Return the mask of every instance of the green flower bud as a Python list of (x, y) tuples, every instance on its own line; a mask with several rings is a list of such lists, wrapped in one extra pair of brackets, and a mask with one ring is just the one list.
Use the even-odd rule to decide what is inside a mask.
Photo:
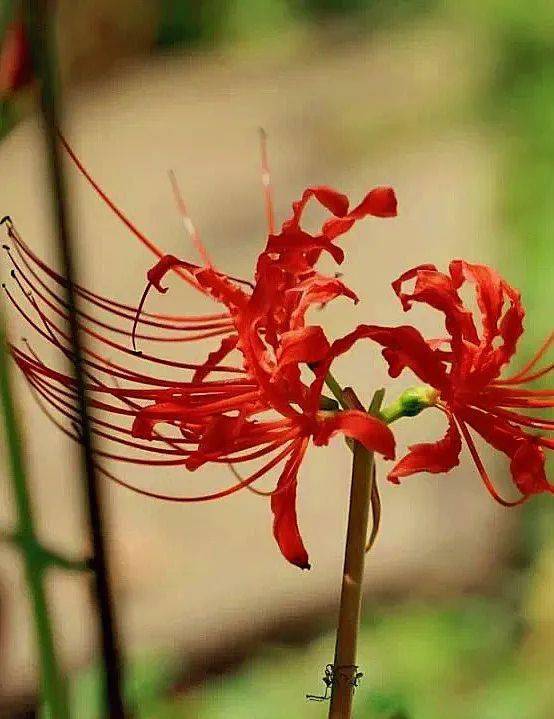
[(402, 417), (412, 417), (416, 416), (422, 411), (427, 408), (435, 405), (438, 397), (438, 392), (434, 388), (427, 386), (411, 387), (404, 391), (395, 402), (381, 410), (381, 416), (384, 421), (389, 424)]

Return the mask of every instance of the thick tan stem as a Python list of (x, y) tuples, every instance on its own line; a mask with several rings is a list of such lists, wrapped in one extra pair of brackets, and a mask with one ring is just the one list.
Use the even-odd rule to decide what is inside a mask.
[(355, 443), (345, 556), (334, 663), (334, 672), (329, 715), (329, 719), (350, 719), (357, 669), (357, 644), (361, 607), (366, 538), (367, 534), (373, 470), (373, 454), (369, 452), (359, 443)]
[[(354, 442), (352, 476), (346, 541), (341, 594), (334, 661), (329, 719), (350, 719), (352, 711), (352, 703), (357, 677), (357, 646), (361, 609), (364, 568), (370, 504), (374, 478), (374, 455), (359, 443)], [(348, 408), (364, 409), (352, 389), (346, 388), (341, 395)], [(384, 394), (384, 390), (378, 390), (374, 396), (368, 412), (376, 416), (380, 409)]]

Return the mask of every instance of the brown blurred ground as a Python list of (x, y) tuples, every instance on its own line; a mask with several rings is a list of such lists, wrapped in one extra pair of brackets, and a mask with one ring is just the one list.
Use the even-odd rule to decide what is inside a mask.
[[(455, 120), (455, 109), (474, 91), (473, 70), (466, 62), (468, 48), (463, 37), (432, 25), (345, 47), (315, 40), (274, 57), (167, 57), (129, 66), (104, 83), (73, 92), (68, 99), (67, 135), (94, 175), (138, 224), (167, 250), (180, 255), (190, 251), (175, 213), (165, 171), (171, 167), (179, 174), (192, 214), (212, 255), (226, 272), (248, 275), (265, 236), (255, 129), (262, 124), (270, 135), (273, 174), (279, 218), (307, 184), (328, 182), (357, 199), (374, 184), (391, 183), (398, 191), (401, 215), (394, 221), (366, 221), (346, 238), (345, 280), (361, 296), (361, 305), (329, 308), (323, 321), (331, 336), (347, 332), (356, 322), (405, 322), (390, 289), (390, 281), (408, 266), (431, 261), (444, 266), (454, 255), (485, 261), (494, 257), (492, 212), (495, 177), (488, 141), (473, 128)], [(185, 507), (152, 502), (113, 487), (105, 488), (109, 509), (109, 539), (115, 557), (117, 602), (127, 648), (168, 647), (188, 651), (317, 607), (331, 606), (337, 600), (348, 491), (348, 454), (338, 439), (329, 448), (312, 451), (301, 472), (299, 519), (314, 567), (308, 574), (285, 564), (273, 543), (268, 502), (244, 493), (214, 504)], [(454, 592), (493, 579), (509, 546), (510, 517), (489, 500), (468, 460), (447, 477), (415, 477), (400, 488), (383, 487), (383, 530), (367, 567), (368, 591), (383, 593)], [(82, 550), (82, 526), (74, 449), (44, 420), (21, 386), (29, 460), (43, 536), (55, 546), (73, 552)], [(151, 259), (71, 170), (81, 273), (90, 287), (123, 301), (137, 301)], [(0, 149), (1, 171), (0, 214), (10, 213), (26, 240), (43, 255), (52, 257), (47, 197), (36, 121), (19, 127)], [(2, 547), (0, 565), (7, 632), (3, 662), (6, 692), (24, 691), (33, 673), (33, 649), (21, 573), (14, 553)], [(52, 589), (64, 654), (70, 666), (86, 661), (90, 652), (90, 615), (84, 579), (53, 575)], [(180, 494), (230, 482), (224, 470), (199, 473), (142, 471), (119, 467), (120, 477)], [(388, 382), (378, 354), (363, 346), (336, 369), (341, 380), (369, 388)], [(398, 427), (400, 445), (441, 435), (442, 422), (431, 414)], [(174, 282), (170, 294), (152, 303), (169, 311), (193, 312), (199, 302)], [(0, 505), (6, 521), (10, 520), (11, 498), (4, 480)], [(435, 317), (412, 313), (433, 334), (439, 330)], [(23, 334), (21, 324), (13, 322), (13, 338)], [(203, 356), (193, 346), (187, 356)]]

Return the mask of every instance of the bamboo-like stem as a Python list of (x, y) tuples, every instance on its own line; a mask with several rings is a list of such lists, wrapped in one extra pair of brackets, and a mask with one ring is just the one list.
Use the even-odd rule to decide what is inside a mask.
[[(333, 671), (333, 679), (329, 712), (329, 719), (350, 719), (357, 672), (357, 647), (361, 608), (365, 553), (373, 479), (374, 457), (362, 444), (354, 442), (352, 477), (342, 584)], [(375, 393), (369, 412), (373, 414), (378, 414), (383, 397), (383, 392), (379, 391)], [(350, 406), (360, 406), (352, 390), (344, 390), (342, 396)]]
[[(42, 556), (42, 561), (46, 568), (50, 567), (72, 572), (85, 572), (92, 569), (92, 562), (88, 559), (82, 559), (71, 557), (46, 547), (41, 543), (37, 543), (37, 550)], [(0, 528), (0, 541), (11, 544), (20, 549), (26, 542), (19, 531)]]
[(55, 62), (56, 55), (51, 40), (52, 29), (50, 21), (49, 0), (25, 0), (34, 64), (41, 83), (41, 108), (50, 174), (53, 208), (57, 231), (57, 237), (66, 283), (66, 294), (79, 415), (87, 510), (92, 547), (92, 564), (94, 572), (94, 596), (98, 614), (105, 684), (105, 713), (112, 719), (122, 719), (125, 715), (122, 693), (122, 668), (120, 651), (118, 643), (109, 575), (108, 561), (103, 530), (103, 518), (88, 410), (79, 325), (77, 315), (77, 301), (74, 289), (75, 279), (75, 269), (71, 239), (66, 187), (61, 154), (57, 135), (61, 122)]
[(9, 357), (6, 347), (6, 341), (3, 324), (0, 320), (0, 390), (10, 468), (11, 479), (17, 514), (17, 529), (15, 533), (11, 533), (10, 538), (16, 537), (23, 556), (26, 579), (35, 627), (41, 672), (42, 697), (52, 719), (69, 719), (69, 711), (64, 680), (57, 657), (53, 630), (45, 588), (45, 574), (46, 566), (43, 551), (37, 538), (33, 512), (22, 452), (22, 440), (18, 425), (11, 387), (9, 372)]

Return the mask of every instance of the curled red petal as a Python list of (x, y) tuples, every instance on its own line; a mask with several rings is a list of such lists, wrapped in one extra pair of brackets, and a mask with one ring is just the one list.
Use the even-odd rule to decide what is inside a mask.
[(459, 412), (464, 421), (476, 430), (491, 446), (507, 455), (507, 456), (512, 457), (516, 450), (520, 440), (524, 436), (520, 429), (513, 426), (505, 420), (490, 414), (488, 412), (469, 407), (464, 407)]
[[(450, 273), (456, 286), (459, 287), (466, 281), (473, 283), (475, 287), (478, 306), (481, 314), (482, 332), (478, 357), (472, 371), (472, 376), (484, 383), (499, 376), (502, 366), (512, 358), (523, 329), (524, 311), (521, 302), (520, 293), (503, 280), (497, 272), (486, 265), (472, 264), (462, 260), (454, 260), (450, 265)], [(499, 347), (494, 344), (499, 336), (503, 342)], [(506, 302), (509, 306), (504, 310)]]
[(359, 325), (354, 331), (334, 341), (327, 355), (322, 361), (312, 368), (315, 374), (315, 379), (310, 388), (310, 396), (313, 407), (317, 407), (325, 378), (335, 358), (349, 351), (356, 342), (362, 339), (371, 339), (384, 347), (383, 354), (389, 365), (389, 374), (394, 377), (398, 376), (403, 369), (408, 367), (423, 381), (438, 389), (443, 388), (447, 382), (446, 371), (444, 363), (440, 361), (439, 356), (426, 342), (419, 332), (414, 328), (409, 326), (393, 327), (384, 327), (372, 325)]
[(307, 193), (312, 193), (315, 198), (334, 215), (340, 217), (344, 215), (348, 212), (349, 204), (348, 198), (343, 194), (327, 186), (316, 186), (308, 189)]
[(291, 323), (293, 327), (303, 326), (305, 314), (312, 305), (324, 305), (333, 300), (341, 296), (347, 297), (356, 304), (360, 301), (355, 293), (337, 278), (329, 278), (316, 275), (288, 290), (287, 294), (290, 296), (295, 292), (300, 298), (297, 302), (297, 306), (291, 314)]
[(461, 287), (466, 280), (474, 283), (476, 287), (477, 301), (481, 314), (483, 330), (483, 342), (488, 345), (498, 334), (498, 323), (502, 312), (503, 302), (502, 280), (496, 271), (486, 265), (471, 264), (462, 260), (455, 260), (450, 263), (450, 273), (456, 287)]
[(446, 372), (444, 363), (440, 359), (440, 354), (433, 350), (419, 332), (411, 326), (400, 326), (398, 327), (374, 327), (371, 336), (372, 340), (383, 346), (383, 355), (389, 365), (389, 373), (391, 377), (397, 377), (406, 368), (411, 369), (420, 379), (436, 388), (440, 389), (446, 385)]
[(289, 562), (302, 569), (310, 569), (309, 558), (300, 533), (298, 525), (296, 509), (297, 474), (307, 446), (307, 440), (301, 440), (293, 453), (289, 458), (279, 479), (276, 489), (271, 498), (271, 508), (274, 516), (273, 533), (282, 554)]
[(152, 440), (154, 435), (153, 434), (154, 428), (157, 422), (156, 418), (149, 417), (146, 413), (140, 412), (135, 416), (132, 426), (131, 433), (134, 438)]
[(314, 444), (319, 446), (328, 444), (331, 437), (338, 433), (342, 434), (361, 443), (370, 451), (374, 451), (382, 455), (387, 459), (393, 459), (395, 455), (395, 439), (389, 427), (383, 422), (377, 418), (358, 410), (347, 410), (349, 411), (338, 412), (329, 417), (318, 419), (317, 427), (314, 434)]
[(147, 273), (147, 278), (149, 283), (153, 286), (161, 293), (167, 292), (168, 287), (161, 287), (161, 281), (169, 271), (177, 267), (183, 268), (191, 271), (195, 266), (170, 254), (165, 254)]
[[(467, 309), (457, 291), (457, 285), (450, 276), (438, 271), (432, 266), (423, 265), (407, 272), (400, 278), (393, 283), (393, 287), (400, 298), (405, 311), (409, 309), (414, 301), (426, 304), (443, 313), (445, 317), (445, 326), (452, 339), (454, 349), (458, 359), (461, 363), (465, 355), (465, 344), (469, 342), (478, 347), (479, 339), (471, 311)], [(402, 292), (402, 283), (414, 277), (416, 282), (412, 293)]]
[(510, 468), (514, 482), (523, 495), (527, 495), (545, 492), (554, 493), (554, 487), (547, 481), (545, 470), (545, 458), (544, 451), (533, 440), (529, 439), (520, 441), (511, 459)]
[(426, 263), (428, 264), (422, 264), (408, 270), (391, 283), (393, 290), (400, 300), (402, 304), (404, 311), (408, 311), (411, 306), (411, 296), (402, 290), (404, 283), (413, 279), (417, 276), (420, 271), (437, 271), (437, 267), (435, 265)]
[(348, 198), (343, 194), (327, 186), (313, 186), (306, 189), (303, 193), (301, 199), (293, 203), (293, 217), (283, 223), (282, 231), (286, 232), (294, 227), (298, 228), (304, 208), (309, 200), (314, 197), (335, 216), (341, 217), (348, 212), (349, 204)]
[(278, 366), (283, 367), (290, 364), (309, 363), (320, 361), (326, 354), (329, 350), (330, 346), (321, 326), (308, 326), (297, 330), (293, 330), (283, 333), (280, 339), (279, 353), (278, 358)]
[(449, 416), (449, 424), (445, 436), (439, 441), (432, 443), (423, 443), (409, 446), (407, 455), (402, 458), (388, 474), (389, 481), (399, 485), (400, 478), (421, 472), (438, 473), (445, 473), (459, 464), (459, 457), (461, 449), (461, 437), (453, 418)]
[(174, 402), (159, 402), (155, 404), (145, 407), (137, 412), (134, 418), (131, 430), (132, 437), (138, 438), (152, 440), (154, 436), (154, 427), (161, 422), (175, 420), (183, 410), (182, 406)]
[(510, 459), (511, 474), (514, 482), (522, 494), (526, 495), (547, 491), (552, 492), (552, 486), (547, 482), (544, 466), (544, 454), (538, 439), (521, 431), (502, 418), (494, 416), (487, 412), (470, 408), (464, 408), (462, 414), (463, 419), (485, 439), (491, 446), (507, 455)]
[(238, 307), (243, 307), (250, 297), (240, 288), (232, 278), (218, 272), (211, 267), (203, 267), (194, 271), (194, 277), (202, 289), (215, 300), (224, 304), (230, 309), (234, 309)]
[(395, 192), (393, 188), (389, 186), (378, 186), (370, 191), (358, 206), (349, 213), (350, 217), (354, 217), (355, 219), (359, 219), (368, 215), (385, 218), (397, 216), (397, 200)]
[(224, 415), (215, 416), (207, 425), (198, 445), (198, 449), (186, 461), (186, 468), (193, 471), (210, 461), (222, 455), (232, 454), (237, 439), (240, 435), (242, 430), (250, 425), (240, 413), (238, 416), (232, 417)]
[[(313, 261), (308, 262), (306, 269), (314, 265), (322, 251), (328, 252), (339, 266), (344, 260), (344, 254), (343, 250), (332, 243), (328, 237), (324, 236), (313, 236), (297, 228), (290, 228), (277, 235), (269, 235), (266, 252), (276, 254), (280, 254), (290, 251), (306, 253), (313, 255)], [(293, 263), (297, 266), (299, 260), (296, 256)], [(304, 268), (298, 265), (296, 269), (300, 271)]]
[(369, 215), (377, 217), (386, 218), (395, 217), (397, 214), (397, 201), (395, 193), (392, 187), (385, 186), (372, 189), (365, 197), (362, 202), (347, 214), (327, 221), (323, 227), (323, 234), (330, 239), (334, 239), (348, 231), (353, 225), (357, 221)]
[(218, 365), (236, 347), (238, 340), (238, 334), (233, 334), (223, 338), (218, 348), (212, 352), (209, 353), (206, 361), (203, 366), (198, 368), (193, 375), (193, 383), (198, 383), (203, 381), (210, 372), (212, 367)]

